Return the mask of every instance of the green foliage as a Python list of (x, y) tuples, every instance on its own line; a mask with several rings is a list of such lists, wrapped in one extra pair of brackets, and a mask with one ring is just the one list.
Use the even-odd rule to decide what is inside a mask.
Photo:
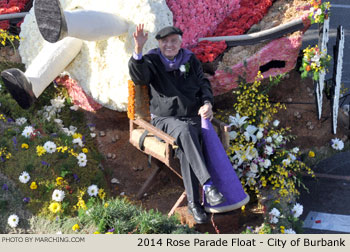
[(154, 210), (146, 211), (139, 207), (131, 204), (127, 199), (121, 198), (111, 199), (105, 202), (101, 202), (95, 198), (91, 198), (87, 204), (87, 210), (79, 209), (79, 220), (83, 227), (85, 225), (91, 226), (92, 225), (96, 226), (99, 233), (105, 233), (110, 232), (118, 234), (124, 234), (128, 233), (139, 234), (166, 234), (175, 233), (179, 234), (190, 233), (197, 233), (196, 231), (180, 224), (179, 220), (173, 216), (169, 218)]

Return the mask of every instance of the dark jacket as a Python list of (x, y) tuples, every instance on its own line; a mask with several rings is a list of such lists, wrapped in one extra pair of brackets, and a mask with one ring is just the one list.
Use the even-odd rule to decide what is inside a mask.
[(129, 62), (129, 73), (132, 80), (136, 85), (145, 85), (149, 86), (150, 104), (150, 113), (157, 116), (197, 116), (199, 108), (203, 105), (204, 101), (209, 100), (213, 105), (213, 96), (210, 83), (208, 79), (204, 77), (200, 61), (193, 54), (189, 61), (189, 71), (185, 74), (177, 70), (166, 72), (165, 68), (158, 55), (154, 54), (148, 54), (143, 56), (141, 60), (135, 60), (132, 56)]

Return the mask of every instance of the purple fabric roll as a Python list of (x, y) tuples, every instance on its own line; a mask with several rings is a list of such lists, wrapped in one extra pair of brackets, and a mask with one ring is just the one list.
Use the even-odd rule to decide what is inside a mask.
[(213, 183), (224, 196), (227, 201), (215, 206), (210, 206), (206, 201), (204, 196), (204, 207), (207, 212), (225, 212), (240, 208), (242, 206), (248, 203), (250, 197), (245, 192), (235, 172), (223, 146), (219, 138), (210, 121), (202, 118), (203, 151), (206, 160), (207, 168), (211, 176)]

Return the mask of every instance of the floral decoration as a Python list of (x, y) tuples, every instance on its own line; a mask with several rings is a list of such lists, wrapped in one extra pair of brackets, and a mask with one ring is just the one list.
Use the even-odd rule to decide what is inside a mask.
[(328, 19), (328, 17), (330, 14), (330, 6), (331, 8), (330, 2), (323, 2), (323, 4), (321, 0), (310, 0), (309, 2), (311, 6), (310, 11), (309, 18), (311, 22), (311, 24), (316, 23), (323, 23), (325, 19)]
[(313, 80), (318, 81), (319, 79), (319, 74), (320, 72), (324, 72), (326, 71), (326, 67), (330, 64), (331, 56), (320, 50), (317, 45), (313, 47), (308, 46), (305, 50), (304, 48), (303, 52), (304, 54), (302, 60), (302, 64), (299, 70), (301, 71), (301, 76), (302, 78), (311, 77)]
[(129, 119), (134, 120), (135, 118), (135, 87), (134, 83), (130, 80), (128, 80), (128, 88), (129, 92), (128, 101), (128, 105), (127, 114)]

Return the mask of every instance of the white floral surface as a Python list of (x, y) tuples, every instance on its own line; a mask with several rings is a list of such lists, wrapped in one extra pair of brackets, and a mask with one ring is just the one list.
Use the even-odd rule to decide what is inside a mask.
[[(167, 5), (165, 0), (134, 0), (130, 1), (120, 0), (60, 0), (62, 7), (66, 10), (81, 9), (110, 12), (121, 17), (129, 22), (129, 32), (126, 34), (108, 39), (109, 40), (92, 42), (84, 41), (82, 49), (78, 55), (70, 65), (64, 70), (74, 79), (78, 82), (85, 92), (92, 96), (95, 100), (104, 106), (114, 110), (123, 111), (127, 111), (127, 101), (128, 93), (127, 80), (129, 79), (128, 68), (128, 61), (132, 54), (134, 48), (134, 44), (132, 34), (136, 29), (136, 25), (140, 23), (144, 23), (146, 29), (149, 33), (149, 39), (144, 48), (144, 53), (157, 46), (157, 41), (154, 39), (155, 35), (160, 28), (173, 24), (173, 16)], [(22, 40), (19, 47), (19, 52), (23, 63), (28, 67), (29, 65), (47, 42), (42, 39), (36, 24), (33, 7), (22, 23), (20, 36)]]

